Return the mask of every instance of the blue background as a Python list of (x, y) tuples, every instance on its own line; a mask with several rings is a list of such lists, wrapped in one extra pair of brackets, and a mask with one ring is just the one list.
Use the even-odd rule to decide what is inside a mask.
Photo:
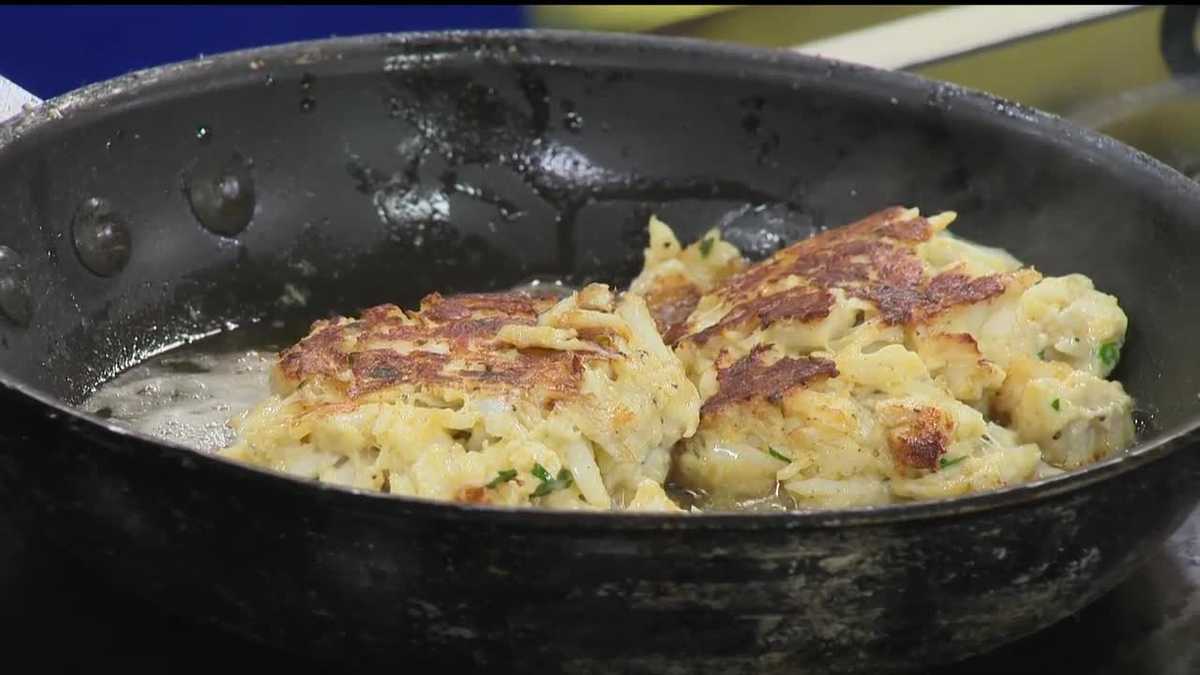
[(89, 83), (107, 79), (135, 69), (243, 48), (301, 40), (370, 33), (461, 28), (515, 28), (529, 25), (522, 5), (458, 6), (159, 6), (0, 6), (0, 74), (45, 99)]

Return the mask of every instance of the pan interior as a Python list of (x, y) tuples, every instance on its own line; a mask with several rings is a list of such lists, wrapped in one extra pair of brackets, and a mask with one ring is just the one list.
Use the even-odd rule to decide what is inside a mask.
[(497, 290), (537, 276), (625, 284), (639, 268), (648, 215), (657, 213), (689, 241), (715, 225), (752, 256), (760, 257), (789, 242), (895, 203), (960, 213), (955, 232), (984, 244), (1003, 247), (1047, 274), (1083, 273), (1120, 299), (1130, 319), (1129, 336), (1116, 374), (1140, 405), (1147, 441), (1193, 423), (1200, 393), (1200, 315), (1186, 309), (1200, 290), (1200, 268), (1188, 261), (1200, 244), (1200, 196), (1150, 160), (1044, 117), (943, 85), (800, 58), (768, 63), (738, 51), (647, 41), (516, 38), (360, 39), (234, 55), (198, 66), (169, 69), (134, 97), (109, 88), (54, 118), (6, 135), (0, 154), (0, 372), (71, 404), (80, 402), (97, 384), (146, 356), (195, 337), (257, 322), (282, 322), (296, 337), (312, 319), (386, 302), (410, 306), (428, 291)]

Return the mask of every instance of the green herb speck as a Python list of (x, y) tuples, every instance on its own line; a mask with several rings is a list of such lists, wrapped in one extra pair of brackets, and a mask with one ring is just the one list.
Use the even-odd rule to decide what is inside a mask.
[(1109, 342), (1103, 344), (1099, 349), (1099, 357), (1102, 363), (1106, 366), (1114, 366), (1120, 358), (1120, 346), (1115, 342)]
[(769, 448), (769, 454), (774, 457), (786, 463), (791, 463), (792, 459), (781, 453), (772, 448)]
[(702, 257), (706, 257), (710, 254), (715, 242), (713, 238), (709, 237), (702, 240), (699, 245), (699, 249)]
[[(555, 491), (568, 488), (573, 484), (573, 476), (566, 468), (560, 469), (556, 478), (550, 480), (548, 472), (538, 464), (535, 464), (535, 470), (534, 475), (538, 477), (542, 481), (530, 496), (533, 497), (540, 497), (545, 496)], [(544, 478), (535, 471), (541, 467), (541, 473), (547, 477)]]
[(506, 469), (498, 472), (497, 477), (487, 484), (486, 487), (490, 489), (498, 487), (501, 484), (514, 480), (517, 475), (517, 471), (514, 469)]
[(967, 455), (965, 455), (954, 458), (940, 458), (939, 462), (939, 466), (941, 469), (945, 469), (955, 465), (967, 459)]
[(541, 481), (545, 482), (551, 480), (551, 477), (548, 471), (539, 463), (535, 463), (531, 471), (532, 474)]
[(1058, 397), (1051, 402), (1051, 407), (1058, 412), (1061, 408), (1061, 403)]
[(1042, 349), (1038, 354), (1039, 358), (1044, 361), (1048, 359), (1046, 359), (1045, 349)]

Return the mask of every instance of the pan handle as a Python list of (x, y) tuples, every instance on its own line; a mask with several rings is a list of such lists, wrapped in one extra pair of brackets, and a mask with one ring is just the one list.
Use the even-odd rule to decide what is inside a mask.
[(40, 104), (41, 100), (24, 89), (0, 75), (0, 123), (18, 114), (28, 107)]
[(1200, 27), (1200, 7), (1185, 5), (1172, 5), (1165, 8), (1161, 23), (1160, 36), (1163, 58), (1172, 74), (1177, 77), (1200, 75), (1200, 37), (1197, 32)]

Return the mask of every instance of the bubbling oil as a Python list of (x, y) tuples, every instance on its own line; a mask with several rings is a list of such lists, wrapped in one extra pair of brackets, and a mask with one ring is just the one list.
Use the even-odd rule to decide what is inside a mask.
[(149, 358), (100, 386), (81, 406), (83, 410), (135, 431), (204, 451), (214, 451), (233, 443), (235, 432), (226, 424), (231, 418), (252, 407), (269, 395), (268, 373), (279, 345), (264, 341), (263, 330), (250, 327), (226, 332)]

